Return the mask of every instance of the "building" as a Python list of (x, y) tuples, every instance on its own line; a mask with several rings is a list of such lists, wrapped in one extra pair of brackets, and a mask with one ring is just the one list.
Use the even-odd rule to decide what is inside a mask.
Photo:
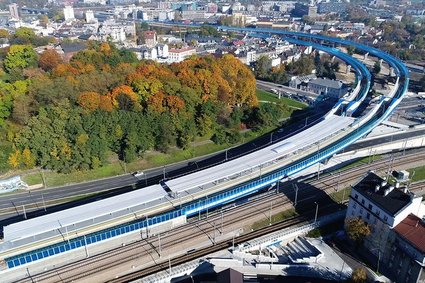
[(312, 6), (304, 4), (298, 3), (296, 3), (295, 6), (294, 10), (292, 11), (295, 16), (300, 17), (307, 16), (312, 17), (316, 17), (317, 15), (317, 6)]
[(155, 31), (144, 31), (143, 35), (144, 37), (144, 41), (147, 46), (147, 47), (152, 48), (157, 44), (157, 35)]
[(175, 49), (173, 48), (168, 51), (168, 62), (171, 63), (176, 62), (180, 62), (192, 55), (195, 55), (196, 53), (196, 49), (192, 47), (185, 47), (187, 48)]
[(425, 221), (413, 214), (409, 214), (406, 218), (401, 221), (393, 230), (389, 237), (389, 244), (383, 259), (383, 263), (388, 267), (389, 275), (396, 282), (405, 282), (410, 283), (425, 282)]
[(317, 78), (317, 79), (309, 81), (308, 84), (308, 89), (313, 92), (320, 95), (323, 94), (327, 96), (328, 97), (335, 98), (339, 98), (345, 94), (346, 92), (347, 94), (347, 89), (341, 81), (333, 80), (325, 78)]
[(319, 14), (336, 13), (338, 14), (346, 12), (347, 8), (347, 3), (339, 2), (322, 2), (318, 4), (317, 11)]
[(89, 23), (96, 22), (96, 20), (94, 16), (94, 12), (91, 10), (89, 10), (85, 12), (86, 22)]
[(370, 250), (376, 257), (380, 257), (389, 246), (388, 241), (391, 230), (404, 220), (410, 214), (417, 214), (421, 205), (422, 197), (419, 197), (408, 191), (406, 187), (398, 188), (397, 184), (394, 186), (371, 171), (362, 180), (352, 187), (346, 217), (356, 217), (361, 219), (370, 225), (371, 229), (371, 234), (364, 240), (364, 246)]
[(157, 53), (159, 58), (168, 58), (169, 54), (169, 52), (168, 45), (166, 44), (159, 44), (155, 47), (157, 47)]
[(71, 6), (65, 6), (64, 10), (63, 8), (64, 16), (65, 21), (70, 22), (68, 21), (73, 21), (75, 19), (73, 7)]
[(17, 4), (15, 3), (9, 5), (9, 11), (11, 18), (15, 20), (19, 20), (20, 19), (19, 14), (19, 8)]

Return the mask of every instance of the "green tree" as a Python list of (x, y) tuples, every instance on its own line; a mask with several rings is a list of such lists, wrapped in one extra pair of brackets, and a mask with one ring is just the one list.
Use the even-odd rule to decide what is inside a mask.
[(37, 62), (37, 54), (31, 46), (27, 45), (12, 45), (4, 61), (4, 67), (7, 72), (16, 69), (23, 69), (28, 67), (32, 67), (36, 66)]
[(378, 60), (377, 63), (376, 61), (373, 67), (373, 73), (375, 74), (379, 74), (381, 70), (381, 66)]
[(354, 47), (350, 45), (348, 46), (347, 47), (347, 52), (349, 55), (353, 55), (355, 51), (355, 47)]
[(257, 78), (262, 79), (269, 79), (269, 73), (272, 67), (272, 63), (270, 58), (268, 56), (264, 55), (257, 59), (257, 60), (254, 67), (254, 73)]

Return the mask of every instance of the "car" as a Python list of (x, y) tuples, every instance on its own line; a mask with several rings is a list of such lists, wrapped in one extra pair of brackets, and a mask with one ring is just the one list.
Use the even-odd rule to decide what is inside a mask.
[(136, 171), (131, 174), (135, 177), (139, 177), (144, 175), (144, 172), (140, 171)]

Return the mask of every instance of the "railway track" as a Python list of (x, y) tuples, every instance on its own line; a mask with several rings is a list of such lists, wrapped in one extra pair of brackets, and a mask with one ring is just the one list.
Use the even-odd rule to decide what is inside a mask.
[[(66, 265), (47, 272), (24, 279), (17, 282), (54, 282), (58, 281), (67, 282), (78, 280), (93, 276), (113, 266), (126, 263), (144, 256), (152, 258), (154, 265), (143, 269), (145, 273), (139, 277), (148, 275), (158, 271), (155, 266), (164, 266), (157, 261), (159, 257), (158, 246), (153, 242), (157, 239), (150, 238), (134, 242), (88, 258), (81, 261)], [(218, 230), (214, 223), (220, 222), (221, 217), (225, 217), (222, 225), (226, 227), (237, 221), (241, 222), (251, 218), (255, 215), (262, 214), (266, 215), (272, 202), (277, 206), (287, 206), (293, 204), (286, 195), (269, 192), (262, 195), (257, 196), (251, 201), (235, 207), (226, 207), (223, 211), (219, 210), (211, 212), (208, 219), (196, 220), (165, 233), (160, 233), (163, 240), (162, 250), (167, 249), (187, 235), (190, 239), (204, 233), (211, 239), (214, 232)], [(388, 169), (388, 159), (382, 159), (372, 163), (342, 170), (337, 174), (346, 182), (351, 182), (357, 179), (372, 167), (377, 171)], [(330, 174), (318, 180), (310, 180), (307, 184), (329, 194), (335, 191), (336, 180), (336, 174)], [(397, 162), (397, 167), (423, 160), (425, 152), (420, 154), (416, 153), (393, 158)], [(300, 189), (298, 201), (298, 207), (319, 200), (315, 195), (303, 194), (302, 189), (303, 183), (299, 183)], [(246, 234), (254, 238), (269, 233), (269, 229), (283, 229), (285, 224), (292, 225), (285, 221), (278, 225), (269, 226), (282, 228), (267, 228)], [(218, 243), (214, 245), (215, 241), (214, 237), (213, 246), (190, 254), (191, 260), (203, 254), (209, 254), (214, 247), (221, 247), (227, 243)], [(173, 265), (183, 263), (190, 255), (185, 255), (172, 260)], [(425, 181), (411, 185), (411, 190), (415, 190), (425, 186)], [(242, 234), (236, 242), (242, 242), (246, 241)], [(198, 226), (199, 233), (194, 235), (194, 226)], [(119, 281), (111, 282), (123, 282), (121, 276)], [(281, 190), (284, 190), (286, 186), (282, 186)]]

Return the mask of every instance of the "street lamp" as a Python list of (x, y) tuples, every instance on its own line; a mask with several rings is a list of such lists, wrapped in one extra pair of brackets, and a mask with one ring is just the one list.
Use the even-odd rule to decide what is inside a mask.
[(315, 217), (314, 222), (315, 224), (317, 222), (318, 210), (319, 205), (318, 204), (317, 202), (314, 202), (316, 205)]

